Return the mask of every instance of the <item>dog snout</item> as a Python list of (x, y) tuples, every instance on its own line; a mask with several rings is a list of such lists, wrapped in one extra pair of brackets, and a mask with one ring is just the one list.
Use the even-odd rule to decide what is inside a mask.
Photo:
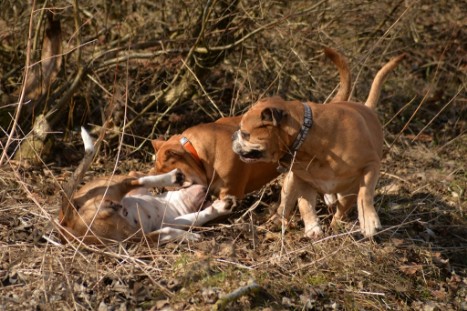
[(249, 141), (250, 137), (250, 134), (248, 132), (244, 131), (241, 131), (240, 129), (240, 135), (243, 140)]
[(250, 133), (240, 130), (236, 130), (238, 131), (235, 131), (232, 137), (232, 141), (235, 141), (239, 139), (240, 136), (242, 140), (249, 141), (250, 137)]
[(232, 141), (234, 142), (238, 140), (239, 134), (239, 130), (238, 130), (234, 132), (231, 138)]

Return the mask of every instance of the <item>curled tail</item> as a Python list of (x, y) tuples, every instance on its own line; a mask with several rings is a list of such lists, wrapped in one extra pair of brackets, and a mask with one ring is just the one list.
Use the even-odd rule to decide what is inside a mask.
[(59, 216), (59, 220), (60, 224), (64, 225), (68, 224), (70, 220), (74, 218), (74, 217), (77, 212), (72, 203), (72, 197), (76, 189), (83, 179), (86, 172), (89, 168), (95, 155), (95, 150), (92, 138), (86, 130), (82, 126), (81, 131), (81, 135), (84, 145), (85, 149), (85, 153), (84, 157), (74, 172), (70, 180), (63, 186), (64, 192), (62, 199), (62, 204)]
[(375, 109), (380, 96), (382, 86), (387, 76), (407, 54), (402, 54), (392, 59), (379, 70), (374, 79), (367, 99), (365, 105), (372, 109)]
[(351, 90), (351, 75), (349, 67), (346, 58), (331, 48), (325, 47), (324, 50), (325, 55), (335, 64), (339, 72), (340, 81), (340, 85), (338, 91), (334, 97), (330, 102), (348, 101)]
[(110, 121), (106, 121), (100, 130), (99, 136), (97, 140), (94, 144), (92, 139), (88, 132), (82, 127), (81, 130), (81, 135), (85, 149), (85, 155), (78, 167), (77, 167), (69, 181), (63, 186), (62, 202), (59, 214), (59, 221), (62, 226), (66, 226), (74, 217), (76, 215), (77, 211), (73, 205), (72, 200), (74, 194), (78, 186), (84, 178), (84, 175), (89, 168), (97, 151), (104, 137), (106, 130), (110, 124)]

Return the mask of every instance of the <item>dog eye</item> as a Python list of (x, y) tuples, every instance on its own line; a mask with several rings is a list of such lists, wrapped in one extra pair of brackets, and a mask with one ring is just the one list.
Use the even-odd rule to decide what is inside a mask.
[(247, 140), (249, 140), (250, 136), (250, 134), (244, 131), (240, 131), (240, 132), (242, 139)]

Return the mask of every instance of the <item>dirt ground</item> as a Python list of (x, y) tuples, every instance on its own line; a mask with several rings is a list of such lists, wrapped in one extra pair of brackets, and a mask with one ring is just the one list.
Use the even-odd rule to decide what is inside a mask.
[[(121, 1), (118, 5), (110, 1), (73, 1), (36, 1), (33, 15), (31, 4), (9, 1), (0, 3), (0, 239), (0, 310), (206, 310), (211, 309), (246, 310), (467, 310), (467, 271), (466, 136), (467, 6), (459, 1), (293, 1)], [(211, 121), (223, 116), (240, 114), (260, 97), (277, 94), (289, 99), (325, 101), (337, 87), (337, 72), (322, 54), (322, 46), (334, 47), (348, 57), (354, 82), (353, 100), (364, 100), (375, 72), (391, 57), (404, 52), (408, 56), (388, 78), (377, 110), (385, 130), (384, 158), (375, 202), (383, 227), (373, 240), (362, 239), (355, 210), (338, 233), (327, 229), (332, 213), (320, 200), (320, 217), (326, 232), (324, 238), (314, 241), (303, 238), (303, 225), (297, 213), (290, 227), (281, 232), (270, 231), (264, 221), (279, 198), (280, 178), (242, 200), (240, 208), (232, 216), (209, 224), (202, 232), (202, 240), (195, 243), (172, 243), (159, 247), (127, 243), (104, 247), (62, 244), (54, 224), (60, 207), (61, 187), (84, 155), (77, 128), (82, 125), (95, 132), (109, 115), (114, 122), (86, 179), (114, 172), (149, 171), (154, 153), (148, 140), (177, 133), (194, 124)], [(21, 92), (27, 55), (32, 69), (52, 59), (51, 74), (28, 72), (41, 83), (27, 86), (15, 133), (10, 132)], [(27, 137), (35, 137), (43, 145), (37, 157), (5, 158), (19, 152)], [(44, 138), (31, 130), (42, 113), (50, 125)], [(240, 288), (246, 292), (233, 300), (223, 299)], [(61, 43), (59, 53), (46, 48), (55, 42)], [(32, 45), (27, 45), (28, 32)]]

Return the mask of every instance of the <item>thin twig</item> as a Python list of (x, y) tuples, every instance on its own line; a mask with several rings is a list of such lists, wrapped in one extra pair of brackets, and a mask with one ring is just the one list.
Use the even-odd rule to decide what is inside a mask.
[(419, 136), (424, 132), (441, 113), (455, 100), (464, 89), (464, 86), (461, 86), (456, 94), (445, 104), (431, 120), (426, 124), (412, 140), (412, 142), (416, 141)]
[(20, 97), (18, 101), (18, 104), (16, 108), (14, 121), (3, 150), (2, 155), (0, 159), (0, 166), (4, 164), (5, 159), (9, 157), (7, 152), (15, 134), (16, 128), (18, 126), (19, 118), (21, 113), (21, 109), (23, 105), (24, 98), (26, 91), (26, 84), (28, 80), (28, 76), (30, 68), (31, 46), (32, 41), (33, 23), (35, 0), (33, 0), (31, 6), (31, 11), (29, 23), (28, 39), (26, 49), (26, 58), (24, 72), (23, 84)]
[(247, 295), (249, 295), (257, 293), (261, 288), (254, 280), (250, 280), (249, 284), (245, 286), (238, 288), (232, 292), (219, 298), (218, 300), (212, 308), (213, 311), (221, 310), (225, 310), (228, 304), (237, 300), (241, 297)]

